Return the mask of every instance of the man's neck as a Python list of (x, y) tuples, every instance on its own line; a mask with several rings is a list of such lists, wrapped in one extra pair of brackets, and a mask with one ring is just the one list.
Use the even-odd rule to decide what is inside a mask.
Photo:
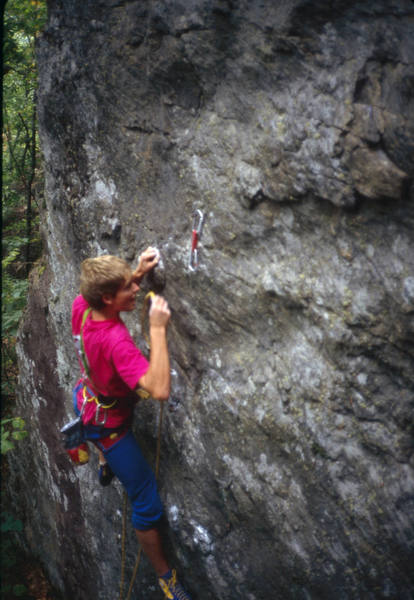
[(108, 305), (103, 308), (99, 310), (93, 309), (91, 314), (94, 321), (100, 321), (113, 320), (118, 318), (119, 317), (119, 313), (110, 306), (109, 307)]

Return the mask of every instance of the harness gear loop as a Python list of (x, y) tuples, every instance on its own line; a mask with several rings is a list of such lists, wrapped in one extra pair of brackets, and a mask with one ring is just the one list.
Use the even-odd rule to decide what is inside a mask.
[(192, 237), (190, 254), (189, 265), (189, 270), (194, 271), (199, 267), (198, 254), (198, 243), (201, 237), (203, 227), (204, 223), (205, 217), (201, 210), (197, 209), (193, 214), (193, 222)]

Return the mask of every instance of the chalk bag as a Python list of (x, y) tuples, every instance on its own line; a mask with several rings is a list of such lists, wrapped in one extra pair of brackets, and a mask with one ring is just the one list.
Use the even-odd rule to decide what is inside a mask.
[(77, 465), (81, 465), (86, 464), (89, 460), (89, 449), (87, 443), (82, 443), (81, 445), (75, 448), (71, 449), (65, 449), (74, 464)]
[(84, 430), (81, 418), (80, 416), (62, 427), (61, 432), (64, 437), (64, 446), (73, 463), (77, 465), (81, 465), (87, 463), (89, 460), (89, 452), (88, 447), (85, 441)]

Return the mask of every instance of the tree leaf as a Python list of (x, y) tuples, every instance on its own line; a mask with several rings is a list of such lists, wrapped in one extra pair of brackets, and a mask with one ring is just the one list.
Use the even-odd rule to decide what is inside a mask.
[(6, 453), (14, 448), (14, 444), (12, 442), (8, 441), (4, 441), (3, 437), (2, 435), (1, 448), (1, 454), (5, 454)]
[(25, 438), (28, 434), (28, 432), (26, 431), (14, 431), (12, 434), (12, 438), (16, 440), (21, 440)]

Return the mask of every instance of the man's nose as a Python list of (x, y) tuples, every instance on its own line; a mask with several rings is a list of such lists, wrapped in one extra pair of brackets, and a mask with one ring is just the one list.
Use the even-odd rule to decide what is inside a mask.
[(138, 291), (140, 289), (138, 284), (134, 282), (133, 283), (133, 291), (134, 293)]

